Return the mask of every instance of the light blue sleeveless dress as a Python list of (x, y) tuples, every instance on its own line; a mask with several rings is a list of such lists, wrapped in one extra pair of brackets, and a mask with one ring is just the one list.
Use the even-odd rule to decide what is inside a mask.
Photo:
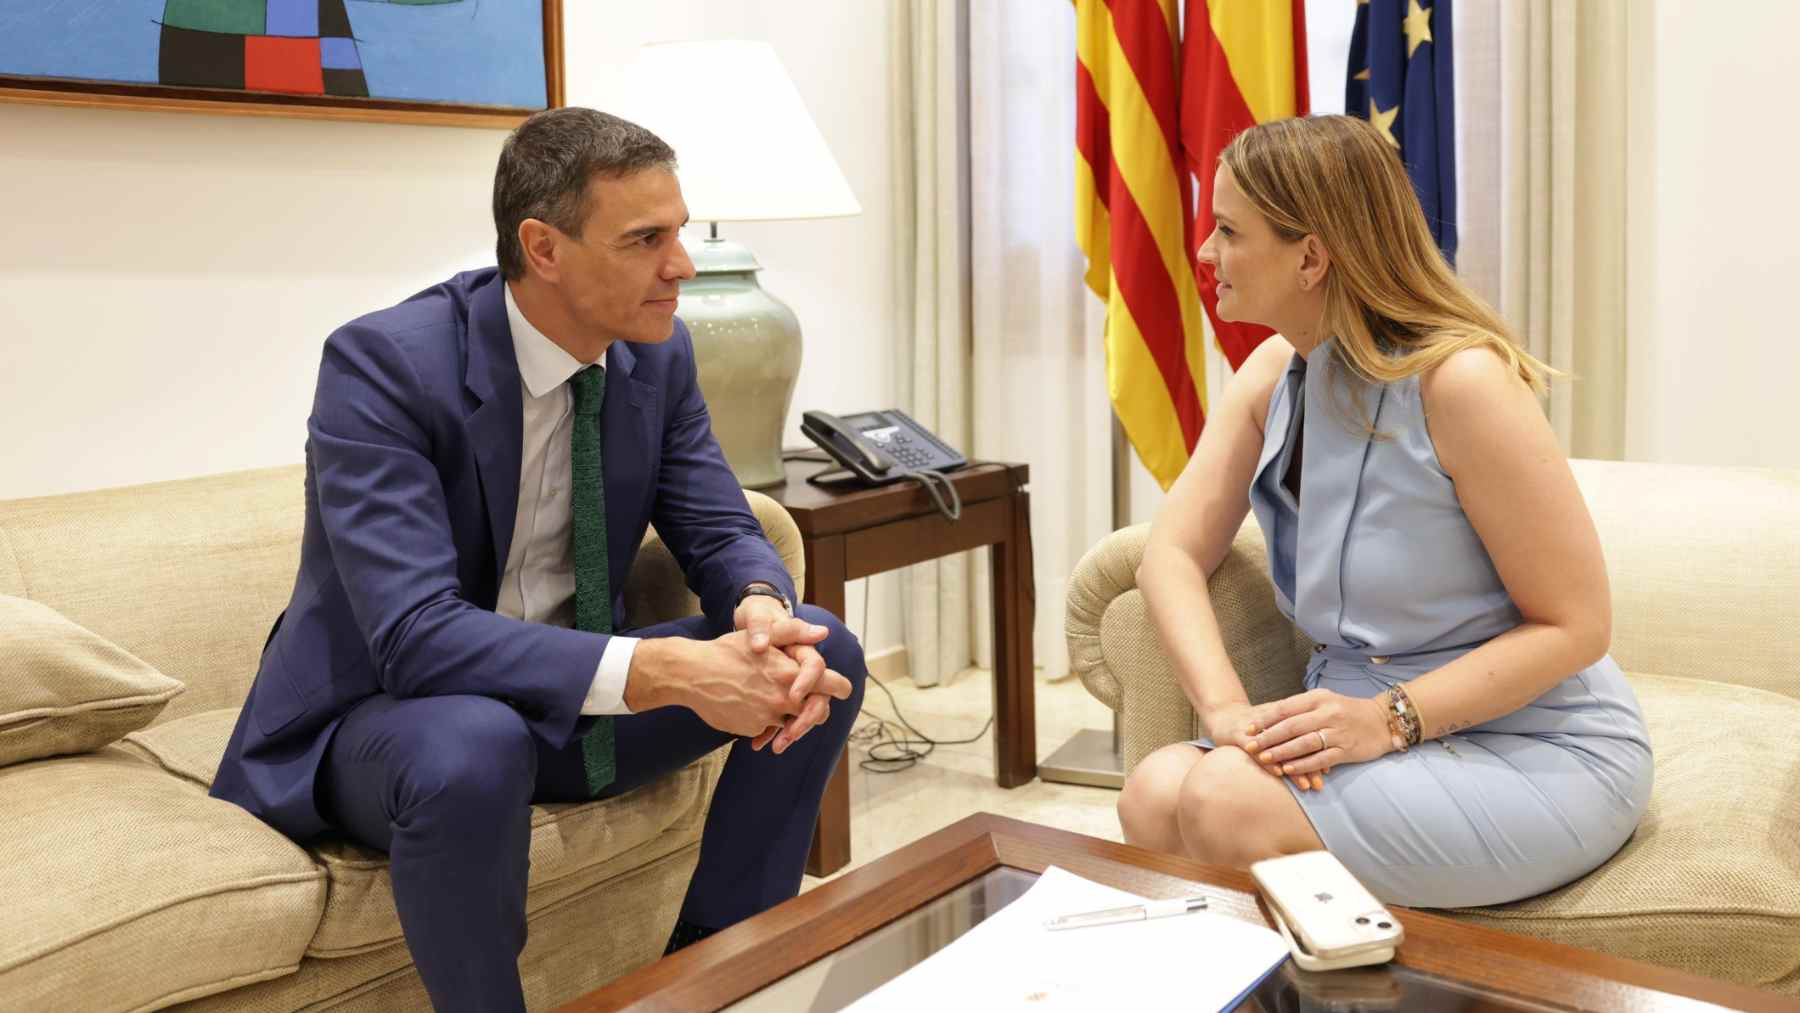
[[(1364, 698), (1430, 672), (1521, 623), (1521, 617), (1457, 498), (1452, 480), (1439, 465), (1425, 422), (1418, 377), (1382, 387), (1356, 378), (1327, 341), (1304, 359), (1297, 354), (1271, 396), (1262, 452), (1250, 492), (1251, 506), (1265, 535), (1278, 605), (1318, 646), (1306, 670), (1304, 686)], [(1302, 792), (1287, 783), (1328, 849), (1383, 901), (1421, 908), (1500, 904), (1553, 889), (1592, 871), (1626, 842), (1646, 810), (1652, 783), (1652, 755), (1639, 704), (1611, 656), (1567, 678), (1520, 711), (1367, 763), (1339, 765), (1325, 777), (1322, 791)], [(1283, 485), (1300, 433), (1300, 501)], [(1370, 418), (1387, 439), (1366, 438), (1360, 419)]]

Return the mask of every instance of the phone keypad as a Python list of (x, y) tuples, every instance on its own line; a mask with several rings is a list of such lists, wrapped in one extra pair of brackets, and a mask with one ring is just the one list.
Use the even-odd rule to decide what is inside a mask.
[(888, 426), (875, 429), (863, 430), (861, 434), (906, 468), (919, 469), (934, 467), (940, 462), (932, 448), (914, 440), (901, 426)]
[(926, 449), (914, 443), (903, 430), (895, 433), (889, 442), (887, 449), (902, 464), (911, 468), (922, 468), (928, 466), (932, 458)]

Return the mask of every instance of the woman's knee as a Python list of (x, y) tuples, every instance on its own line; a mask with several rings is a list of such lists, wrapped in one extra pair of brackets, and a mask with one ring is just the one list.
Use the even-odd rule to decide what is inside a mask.
[(1184, 845), (1193, 856), (1212, 863), (1244, 867), (1255, 861), (1295, 851), (1321, 847), (1305, 815), (1284, 785), (1237, 747), (1223, 747), (1210, 752), (1182, 784), (1181, 829)]
[(1171, 842), (1164, 841), (1175, 817), (1181, 785), (1188, 771), (1201, 757), (1201, 752), (1188, 744), (1176, 744), (1159, 750), (1140, 762), (1127, 778), (1117, 804), (1120, 821), (1128, 842), (1166, 848)]
[(1246, 805), (1245, 775), (1264, 776), (1246, 754), (1236, 747), (1228, 746), (1212, 750), (1190, 770), (1179, 789), (1178, 826), (1186, 849), (1192, 857), (1219, 864), (1234, 864), (1246, 834), (1254, 834), (1254, 815)]

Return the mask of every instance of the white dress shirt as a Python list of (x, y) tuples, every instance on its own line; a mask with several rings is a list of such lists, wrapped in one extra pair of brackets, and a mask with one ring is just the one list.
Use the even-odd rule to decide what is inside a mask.
[[(523, 428), (519, 497), (512, 540), (502, 577), (496, 611), (513, 619), (572, 628), (575, 612), (575, 581), (572, 558), (571, 440), (573, 424), (573, 393), (568, 380), (586, 366), (535, 328), (520, 312), (509, 286), (503, 283), (504, 299), (522, 384)], [(611, 636), (580, 712), (585, 715), (619, 715), (632, 713), (622, 699), (638, 637)]]

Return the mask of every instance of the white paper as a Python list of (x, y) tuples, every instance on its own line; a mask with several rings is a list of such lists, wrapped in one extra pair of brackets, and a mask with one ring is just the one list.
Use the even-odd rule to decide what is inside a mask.
[(1289, 955), (1282, 937), (1267, 928), (1209, 912), (1059, 931), (1044, 929), (1043, 922), (1054, 916), (1143, 903), (1145, 898), (1090, 881), (1051, 866), (1026, 893), (947, 946), (848, 1008), (859, 1013), (926, 1013), (954, 1009), (1057, 1011), (1105, 1009), (1225, 1009)]

